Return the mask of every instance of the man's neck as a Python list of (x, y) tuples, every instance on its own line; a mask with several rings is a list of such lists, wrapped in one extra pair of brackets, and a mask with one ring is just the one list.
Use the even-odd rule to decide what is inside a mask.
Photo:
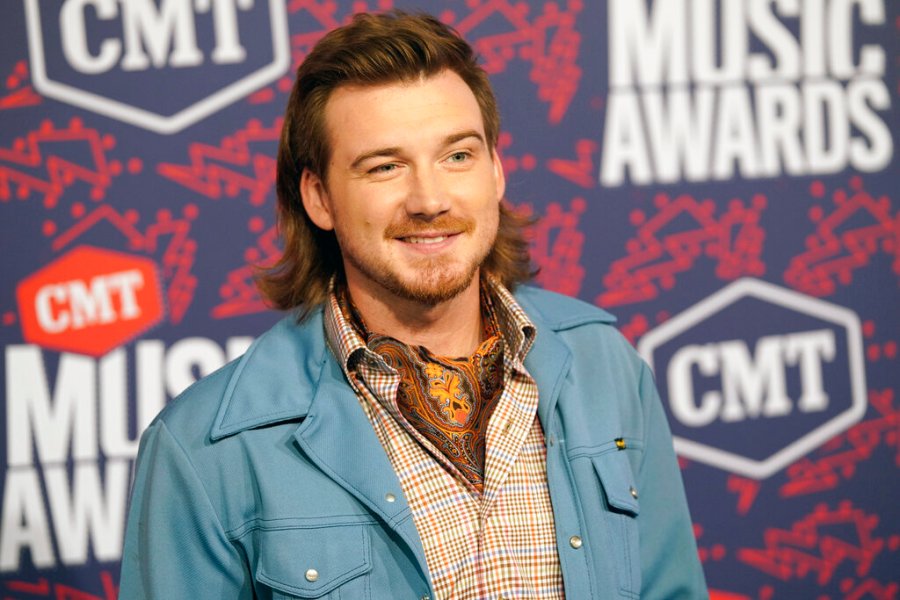
[(453, 357), (469, 356), (481, 342), (483, 334), (479, 279), (476, 274), (471, 283), (462, 293), (451, 299), (433, 306), (391, 295), (385, 295), (382, 289), (377, 293), (364, 286), (356, 286), (348, 280), (348, 290), (355, 306), (369, 331), (387, 335), (411, 346), (423, 346), (435, 355)]

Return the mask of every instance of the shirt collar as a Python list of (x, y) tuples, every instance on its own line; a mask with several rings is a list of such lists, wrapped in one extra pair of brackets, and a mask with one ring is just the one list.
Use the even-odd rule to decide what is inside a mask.
[[(519, 363), (523, 362), (534, 341), (536, 328), (523, 309), (503, 284), (490, 275), (486, 275), (483, 280), (498, 321), (500, 331), (509, 352), (509, 357)], [(364, 355), (370, 352), (361, 333), (346, 316), (341, 307), (341, 294), (337, 291), (334, 279), (332, 279), (324, 312), (324, 322), (327, 341), (342, 367), (348, 373), (353, 370), (357, 361)]]
[(523, 362), (533, 344), (536, 333), (536, 327), (526, 313), (506, 287), (492, 276), (486, 275), (484, 280), (495, 310), (502, 335), (512, 358), (518, 362)]
[(368, 351), (365, 340), (350, 319), (346, 317), (340, 303), (340, 294), (336, 289), (334, 276), (329, 285), (329, 293), (324, 308), (324, 323), (327, 342), (342, 368), (348, 373), (353, 370), (356, 361)]

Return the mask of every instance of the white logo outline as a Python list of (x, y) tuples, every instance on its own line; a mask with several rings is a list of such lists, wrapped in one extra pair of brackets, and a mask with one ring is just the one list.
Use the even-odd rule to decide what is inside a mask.
[(283, 75), (290, 66), (290, 49), (285, 0), (269, 0), (273, 54), (272, 62), (261, 68), (169, 116), (164, 116), (132, 105), (49, 79), (46, 72), (39, 4), (39, 0), (25, 0), (26, 24), (29, 46), (32, 81), (36, 90), (45, 96), (76, 107), (162, 134), (175, 134), (246, 96)]
[(670, 319), (658, 327), (642, 336), (637, 345), (638, 352), (653, 370), (653, 352), (657, 347), (744, 297), (751, 297), (816, 317), (846, 329), (851, 391), (851, 403), (848, 409), (801, 436), (763, 460), (754, 460), (729, 451), (677, 436), (673, 436), (676, 453), (689, 459), (755, 479), (766, 479), (861, 420), (865, 414), (868, 405), (861, 323), (857, 314), (849, 309), (753, 278), (742, 278), (732, 283)]

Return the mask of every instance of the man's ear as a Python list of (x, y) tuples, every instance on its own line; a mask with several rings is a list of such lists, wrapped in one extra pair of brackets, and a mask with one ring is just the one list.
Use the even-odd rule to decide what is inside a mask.
[(492, 152), (492, 157), (495, 180), (495, 183), (498, 201), (504, 199), (505, 189), (505, 176), (501, 161), (497, 150), (495, 147)]
[(307, 214), (315, 225), (326, 231), (335, 229), (328, 194), (324, 181), (317, 175), (313, 173), (308, 169), (304, 169), (301, 175), (299, 186), (301, 198)]

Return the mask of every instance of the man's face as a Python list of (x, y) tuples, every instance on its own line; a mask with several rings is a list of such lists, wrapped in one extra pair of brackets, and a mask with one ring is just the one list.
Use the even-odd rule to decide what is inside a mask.
[(373, 297), (383, 297), (385, 293), (431, 306), (452, 298), (473, 285), (480, 266), (493, 246), (499, 222), (499, 202), (503, 195), (505, 183), (498, 156), (488, 148), (480, 108), (471, 90), (455, 72), (445, 71), (427, 79), (373, 86), (343, 86), (333, 92), (326, 106), (325, 119), (332, 152), (325, 181), (306, 171), (301, 180), (301, 191), (308, 214), (319, 227), (336, 232), (351, 293), (362, 288)]

